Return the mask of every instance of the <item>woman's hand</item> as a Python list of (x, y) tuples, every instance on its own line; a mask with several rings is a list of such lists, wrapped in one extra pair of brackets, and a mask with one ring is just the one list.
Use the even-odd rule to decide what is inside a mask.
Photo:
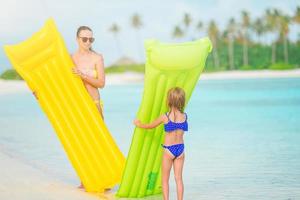
[(134, 123), (135, 126), (140, 127), (141, 123), (142, 122), (138, 119), (135, 119), (133, 123)]
[(86, 78), (86, 75), (81, 72), (78, 68), (75, 67), (73, 68), (72, 69), (73, 74), (77, 75), (82, 78)]
[(36, 91), (33, 91), (32, 94), (36, 97), (34, 98), (38, 99), (38, 96)]

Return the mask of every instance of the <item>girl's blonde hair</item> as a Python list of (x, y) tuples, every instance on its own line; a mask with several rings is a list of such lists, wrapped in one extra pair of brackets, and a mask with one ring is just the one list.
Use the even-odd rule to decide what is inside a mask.
[(170, 108), (174, 107), (182, 112), (184, 111), (185, 101), (185, 93), (183, 89), (179, 87), (176, 87), (169, 89), (167, 96), (167, 106)]

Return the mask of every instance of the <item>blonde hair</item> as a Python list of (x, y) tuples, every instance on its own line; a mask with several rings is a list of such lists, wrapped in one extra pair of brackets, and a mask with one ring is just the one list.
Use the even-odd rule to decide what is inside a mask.
[(167, 96), (167, 105), (170, 109), (171, 108), (173, 107), (183, 112), (185, 104), (185, 93), (183, 89), (179, 87), (176, 87), (169, 89)]

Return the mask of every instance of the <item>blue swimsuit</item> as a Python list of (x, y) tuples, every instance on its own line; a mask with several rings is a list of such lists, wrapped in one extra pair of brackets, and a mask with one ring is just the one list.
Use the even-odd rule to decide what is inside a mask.
[[(177, 122), (172, 122), (169, 118), (168, 114), (166, 113), (167, 118), (168, 116), (168, 123), (163, 125), (166, 133), (171, 132), (175, 130), (176, 130), (180, 129), (184, 131), (188, 131), (187, 114), (185, 113), (186, 118), (184, 122), (176, 123)], [(180, 156), (183, 153), (184, 149), (184, 145), (183, 143), (181, 144), (177, 144), (168, 146), (164, 145), (162, 145), (162, 147), (169, 150), (175, 157), (176, 158)]]

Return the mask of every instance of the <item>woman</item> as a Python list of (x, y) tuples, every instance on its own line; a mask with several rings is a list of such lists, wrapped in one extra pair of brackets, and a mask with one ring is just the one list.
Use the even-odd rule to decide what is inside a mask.
[(101, 99), (99, 93), (98, 88), (103, 88), (105, 85), (105, 81), (104, 66), (103, 59), (102, 55), (97, 53), (93, 50), (91, 46), (94, 41), (93, 34), (92, 30), (86, 26), (80, 26), (77, 31), (77, 36), (78, 50), (72, 55), (72, 59), (75, 65), (73, 69), (73, 73), (79, 76), (83, 81), (85, 87), (95, 103), (103, 119), (103, 103)]
[[(98, 54), (92, 49), (91, 45), (94, 41), (93, 34), (92, 30), (86, 26), (80, 26), (77, 31), (77, 36), (78, 50), (72, 55), (72, 59), (75, 65), (75, 66), (72, 70), (74, 74), (78, 75), (83, 81), (85, 87), (95, 103), (103, 119), (103, 103), (100, 99), (100, 95), (98, 89), (99, 88), (103, 88), (105, 85), (105, 81), (104, 66), (102, 54)], [(34, 96), (38, 99), (38, 95), (36, 91), (33, 91)]]
[[(105, 81), (104, 66), (103, 59), (102, 55), (97, 53), (92, 49), (91, 45), (94, 41), (93, 34), (92, 30), (86, 26), (80, 26), (77, 31), (77, 36), (78, 50), (71, 56), (75, 66), (72, 70), (74, 74), (78, 75), (82, 80), (86, 89), (95, 103), (103, 119), (103, 103), (101, 99), (99, 93), (98, 88), (103, 88), (105, 85)], [(36, 91), (33, 91), (34, 96), (38, 99), (38, 95)], [(84, 188), (81, 182), (80, 188)]]
[[(90, 27), (84, 26), (80, 26), (77, 30), (77, 35), (78, 50), (72, 55), (72, 59), (75, 65), (73, 69), (73, 73), (77, 75), (82, 79), (86, 89), (92, 98), (98, 109), (103, 119), (104, 118), (103, 113), (103, 103), (101, 99), (99, 93), (98, 88), (103, 88), (105, 85), (105, 80), (104, 67), (103, 58), (101, 54), (97, 54), (92, 48), (91, 46), (94, 41), (93, 33)], [(80, 188), (84, 188), (81, 182)]]

